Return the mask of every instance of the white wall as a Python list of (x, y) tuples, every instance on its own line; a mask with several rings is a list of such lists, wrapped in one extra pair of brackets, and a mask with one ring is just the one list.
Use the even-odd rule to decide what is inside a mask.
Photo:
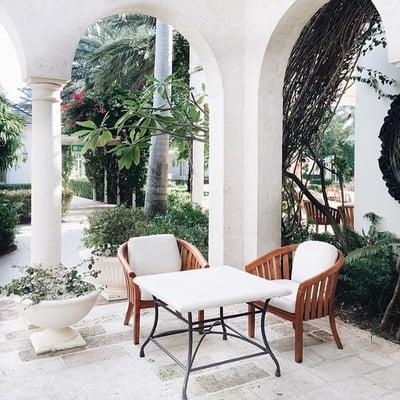
[(6, 178), (6, 184), (26, 184), (31, 183), (31, 144), (32, 132), (31, 125), (27, 125), (24, 129), (23, 135), (24, 147), (23, 152), (26, 156), (25, 162), (21, 162), (17, 168), (7, 171)]
[[(378, 136), (386, 115), (390, 107), (391, 101), (387, 99), (379, 99), (374, 90), (365, 84), (357, 83), (356, 124), (355, 167), (355, 228), (359, 231), (368, 227), (368, 221), (362, 216), (371, 211), (384, 218), (379, 228), (395, 233), (400, 236), (400, 204), (388, 194), (378, 162), (380, 156), (381, 142)], [(360, 63), (364, 67), (376, 69), (400, 81), (400, 70), (389, 64), (387, 50), (378, 47), (365, 56)], [(391, 93), (397, 92), (392, 88)]]

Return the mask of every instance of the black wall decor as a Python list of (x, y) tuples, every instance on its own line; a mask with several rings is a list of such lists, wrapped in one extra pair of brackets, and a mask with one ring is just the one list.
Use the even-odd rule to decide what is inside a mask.
[(384, 180), (391, 196), (400, 202), (400, 94), (394, 100), (382, 126), (379, 137), (382, 142), (381, 156), (379, 160), (379, 165), (383, 175)]

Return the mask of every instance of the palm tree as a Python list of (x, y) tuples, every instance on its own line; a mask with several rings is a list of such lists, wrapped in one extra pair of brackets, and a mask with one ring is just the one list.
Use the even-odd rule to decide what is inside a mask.
[(72, 78), (64, 94), (69, 94), (79, 90), (97, 89), (102, 90), (116, 86), (116, 85), (131, 89), (138, 89), (143, 85), (145, 75), (152, 74), (154, 62), (155, 19), (147, 16), (136, 14), (123, 14), (106, 18), (90, 26), (78, 44), (72, 68)]
[[(167, 203), (168, 169), (169, 135), (164, 134), (152, 136), (151, 142), (146, 191), (145, 204), (145, 211), (149, 214), (162, 213), (166, 211)], [(158, 81), (163, 82), (172, 72), (172, 49), (173, 45), (172, 34), (172, 28), (167, 24), (157, 18), (156, 29), (155, 55), (154, 76)], [(161, 109), (165, 106), (165, 100), (157, 90), (154, 94), (153, 104), (154, 108)]]

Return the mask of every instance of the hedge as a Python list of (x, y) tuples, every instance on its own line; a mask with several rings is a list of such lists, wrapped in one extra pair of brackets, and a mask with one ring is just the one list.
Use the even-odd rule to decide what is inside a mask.
[(31, 184), (10, 184), (0, 183), (0, 191), (5, 190), (18, 190), (27, 189), (31, 189)]
[(0, 255), (7, 253), (11, 249), (17, 232), (18, 216), (18, 205), (9, 201), (0, 193), (0, 251)]
[[(6, 190), (0, 190), (0, 194), (8, 203), (13, 204), (18, 204), (19, 223), (29, 223), (31, 219), (31, 189), (24, 189), (12, 190), (8, 189)], [(74, 194), (70, 189), (63, 188), (62, 199), (62, 216), (65, 216), (67, 213)]]
[(69, 188), (78, 196), (89, 199), (93, 198), (92, 184), (85, 178), (81, 178), (83, 179), (70, 179), (68, 183)]

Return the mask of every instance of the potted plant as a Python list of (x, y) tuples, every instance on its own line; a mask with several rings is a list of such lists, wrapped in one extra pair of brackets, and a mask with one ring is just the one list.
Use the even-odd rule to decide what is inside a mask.
[[(79, 332), (70, 326), (84, 318), (93, 307), (100, 292), (93, 284), (85, 280), (83, 276), (77, 272), (77, 267), (69, 268), (62, 265), (49, 267), (41, 265), (36, 265), (23, 268), (21, 277), (14, 279), (6, 285), (0, 288), (0, 293), (10, 297), (18, 304), (22, 317), (31, 323), (43, 329), (43, 331), (33, 333), (30, 337), (34, 350), (38, 354), (81, 346), (87, 344)], [(91, 270), (88, 275), (96, 276), (98, 272)]]
[(145, 216), (143, 210), (139, 209), (130, 209), (122, 206), (93, 211), (88, 218), (88, 227), (84, 230), (83, 243), (88, 250), (80, 252), (83, 259), (90, 259), (95, 270), (100, 272), (97, 278), (98, 283), (102, 286), (102, 296), (109, 301), (123, 299), (127, 299), (127, 292), (123, 270), (117, 258), (117, 253), (119, 246), (131, 237), (143, 235), (145, 228)]

